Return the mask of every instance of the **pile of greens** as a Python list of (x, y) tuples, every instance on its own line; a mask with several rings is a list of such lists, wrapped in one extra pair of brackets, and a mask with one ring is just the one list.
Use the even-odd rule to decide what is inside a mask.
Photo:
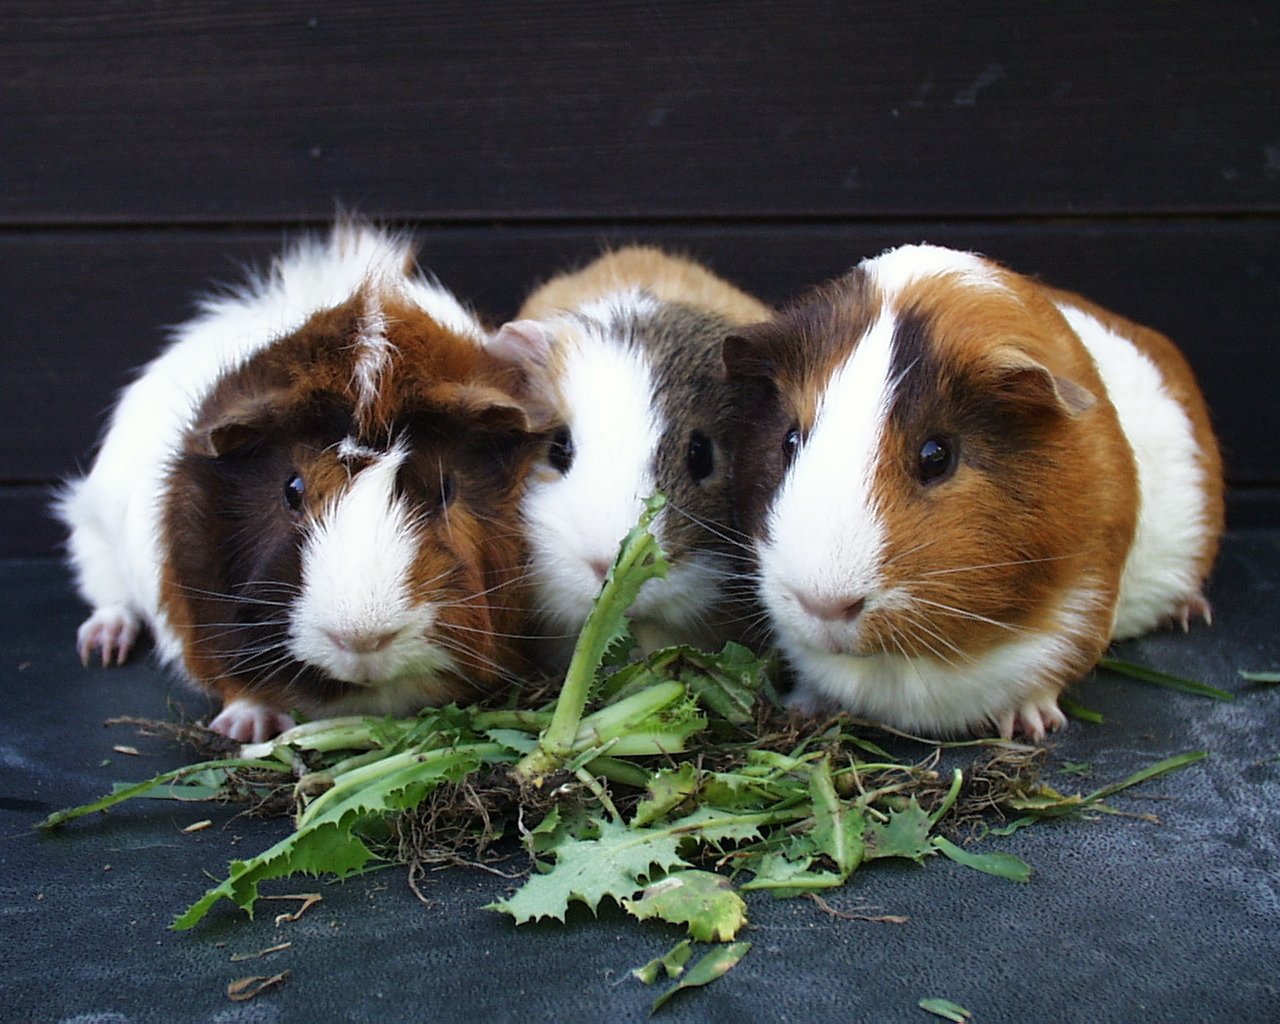
[[(633, 973), (650, 983), (662, 973), (681, 980), (655, 1003), (655, 1009), (675, 991), (720, 977), (751, 947), (735, 940), (748, 919), (744, 891), (764, 889), (781, 898), (841, 886), (864, 861), (894, 856), (920, 862), (938, 853), (977, 870), (1025, 883), (1031, 868), (1009, 853), (974, 853), (938, 833), (988, 808), (1019, 815), (1000, 834), (1039, 820), (1103, 806), (1106, 796), (1199, 759), (1201, 752), (1168, 759), (1123, 782), (1085, 795), (1066, 796), (1037, 781), (1040, 751), (991, 739), (970, 742), (990, 755), (986, 763), (945, 774), (937, 771), (939, 743), (923, 763), (905, 764), (865, 737), (845, 715), (802, 729), (762, 695), (771, 664), (734, 643), (716, 655), (673, 647), (636, 661), (625, 614), (645, 581), (666, 574), (666, 561), (647, 527), (663, 503), (658, 496), (625, 541), (580, 637), (559, 696), (542, 707), (438, 707), (408, 720), (348, 718), (307, 723), (230, 758), (201, 762), (127, 787), (91, 804), (53, 814), (41, 826), (50, 827), (133, 797), (170, 795), (190, 799), (237, 796), (290, 808), (296, 830), (255, 857), (230, 862), (227, 878), (178, 916), (171, 927), (191, 929), (224, 897), (252, 914), (263, 880), (303, 873), (344, 877), (390, 859), (421, 869), (424, 860), (478, 858), (504, 830), (517, 830), (535, 868), (515, 893), (488, 906), (521, 922), (543, 918), (562, 920), (574, 900), (595, 909), (607, 896), (637, 919), (658, 919), (686, 927), (690, 940)], [(719, 945), (686, 973), (691, 940)]]

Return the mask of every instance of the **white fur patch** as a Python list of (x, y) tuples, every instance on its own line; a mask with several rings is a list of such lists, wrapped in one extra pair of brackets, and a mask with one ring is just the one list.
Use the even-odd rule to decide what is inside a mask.
[(366, 297), (366, 309), (359, 321), (355, 345), (357, 353), (353, 368), (352, 387), (356, 394), (355, 414), (357, 421), (364, 423), (381, 387), (382, 376), (389, 365), (395, 349), (386, 336), (388, 320), (373, 294)]
[(866, 599), (870, 608), (883, 599), (880, 563), (887, 536), (874, 499), (873, 484), (882, 438), (893, 397), (892, 366), (894, 319), (886, 314), (872, 325), (846, 362), (830, 377), (812, 428), (780, 486), (766, 522), (768, 539), (758, 546), (762, 597), (784, 642), (825, 646), (831, 642), (847, 648), (856, 643), (858, 623), (834, 622), (814, 616), (805, 607)]
[(957, 275), (963, 285), (972, 287), (1006, 289), (998, 268), (977, 254), (925, 244), (903, 246), (889, 250), (878, 257), (863, 262), (861, 266), (886, 298), (897, 295), (912, 282), (925, 278), (944, 275)]
[(781, 645), (803, 680), (788, 702), (802, 710), (813, 710), (831, 702), (862, 716), (892, 724), (902, 729), (938, 735), (964, 732), (983, 723), (997, 723), (1009, 712), (1048, 687), (1056, 697), (1061, 671), (1075, 653), (1073, 639), (1090, 634), (1088, 615), (1101, 600), (1097, 591), (1085, 586), (1067, 596), (1055, 612), (1056, 628), (1016, 636), (982, 656), (945, 662), (929, 657), (907, 657), (897, 654), (879, 653), (863, 657), (818, 650), (784, 637)]
[[(302, 591), (290, 613), (289, 648), (294, 658), (320, 668), (333, 678), (376, 689), (405, 677), (432, 675), (452, 666), (452, 660), (430, 640), (438, 609), (433, 604), (416, 601), (410, 589), (410, 575), (418, 547), (406, 501), (394, 496), (395, 477), (407, 453), (398, 446), (355, 475), (350, 487), (325, 509), (312, 524), (302, 550)], [(377, 650), (362, 650), (373, 641), (385, 642)]]
[(1113, 632), (1115, 640), (1136, 636), (1158, 625), (1198, 591), (1197, 561), (1204, 548), (1206, 513), (1203, 474), (1197, 460), (1199, 450), (1191, 423), (1182, 405), (1167, 391), (1160, 369), (1130, 341), (1112, 332), (1090, 315), (1067, 303), (1057, 306), (1094, 358), (1133, 451), (1137, 467), (1140, 496), (1139, 515), (1133, 544), (1127, 557), (1121, 581)]
[(639, 518), (645, 500), (655, 489), (654, 454), (663, 429), (656, 416), (652, 370), (642, 350), (627, 344), (605, 325), (575, 316), (571, 329), (561, 332), (563, 377), (558, 383), (558, 411), (570, 429), (575, 456), (564, 476), (547, 467), (532, 476), (523, 503), (538, 610), (553, 627), (571, 632), (581, 626), (602, 583), (592, 565), (612, 565), (620, 542)]

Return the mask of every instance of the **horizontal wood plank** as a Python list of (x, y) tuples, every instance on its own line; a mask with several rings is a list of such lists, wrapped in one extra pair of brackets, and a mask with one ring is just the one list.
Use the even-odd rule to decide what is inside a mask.
[[(1272, 440), (1280, 433), (1275, 395), (1280, 395), (1280, 365), (1275, 358), (1275, 325), (1280, 322), (1280, 224), (1187, 222), (1175, 224), (929, 224), (611, 228), (445, 228), (422, 232), (421, 262), (495, 323), (513, 314), (527, 290), (559, 269), (589, 259), (608, 242), (649, 241), (691, 253), (771, 303), (779, 303), (894, 244), (923, 241), (982, 251), (1014, 268), (1076, 291), (1170, 335), (1188, 355), (1201, 380), (1222, 438), (1231, 479), (1238, 484), (1280, 484), (1280, 450)], [(55, 480), (86, 464), (114, 393), (164, 343), (164, 327), (190, 315), (193, 296), (214, 281), (239, 281), (241, 263), (263, 263), (282, 245), (282, 231), (139, 230), (114, 232), (38, 231), (0, 234), (0, 294), (5, 295), (10, 328), (3, 336), (5, 374), (0, 381), (0, 481), (33, 483)]]
[(1280, 7), (1267, 0), (1197, 3), (1174, 0), (1065, 0), (1051, 4), (933, 0), (749, 0), (712, 4), (638, 4), (625, 0), (384, 2), (59, 0), (0, 1), (0, 223), (13, 225), (265, 221), (323, 218), (340, 202), (381, 214), (422, 219), (827, 216), (855, 217), (1274, 211), (1280, 206)]

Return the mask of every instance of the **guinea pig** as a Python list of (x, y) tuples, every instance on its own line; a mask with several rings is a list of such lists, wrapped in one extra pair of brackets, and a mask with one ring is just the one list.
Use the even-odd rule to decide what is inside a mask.
[(1187, 363), (1168, 339), (1069, 293), (1043, 286), (977, 255), (931, 246), (905, 246), (863, 262), (846, 276), (811, 292), (769, 322), (737, 332), (724, 343), (725, 370), (739, 390), (740, 422), (734, 477), (741, 527), (752, 536), (760, 598), (798, 683), (789, 700), (801, 712), (843, 708), (901, 729), (944, 736), (995, 728), (1005, 738), (1019, 731), (1037, 741), (1066, 723), (1056, 701), (1064, 686), (1092, 667), (1110, 642), (1210, 611), (1201, 589), (1214, 559), (1223, 524), (1222, 469), (1208, 414)]
[(345, 221), (325, 240), (301, 240), (265, 276), (253, 276), (243, 288), (203, 300), (201, 313), (175, 330), (172, 342), (121, 395), (90, 473), (66, 486), (55, 511), (70, 529), (69, 558), (80, 592), (93, 609), (77, 635), (83, 661), (100, 649), (103, 665), (126, 660), (143, 621), (152, 629), (160, 659), (224, 703), (210, 727), (234, 739), (262, 741), (292, 724), (290, 708), (314, 718), (346, 714), (400, 714), (493, 691), (524, 664), (514, 638), (524, 629), (519, 503), (524, 479), (541, 443), (519, 398), (521, 371), (485, 351), (482, 325), (447, 290), (415, 273), (408, 239)]
[(732, 328), (766, 318), (770, 309), (694, 262), (650, 247), (630, 246), (607, 253), (582, 269), (553, 278), (530, 295), (514, 321), (503, 326), (490, 342), (490, 350), (525, 366), (544, 418), (560, 423), (535, 466), (521, 507), (530, 548), (532, 602), (543, 631), (562, 640), (543, 657), (562, 666), (626, 534), (636, 524), (645, 498), (658, 489), (669, 499), (651, 527), (671, 562), (668, 577), (647, 582), (630, 611), (633, 631), (645, 651), (680, 643), (715, 650), (745, 630), (753, 607), (743, 596), (743, 546), (735, 533), (730, 478), (732, 440), (730, 391), (722, 375), (720, 348)]

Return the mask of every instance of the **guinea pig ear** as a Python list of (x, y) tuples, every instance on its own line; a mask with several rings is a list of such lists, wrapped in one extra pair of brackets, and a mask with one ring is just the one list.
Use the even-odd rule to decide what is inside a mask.
[(1048, 368), (1024, 355), (1018, 353), (1004, 356), (998, 366), (997, 387), (1011, 398), (1021, 402), (1054, 409), (1070, 417), (1074, 417), (1093, 407), (1098, 400), (1089, 390), (1069, 379), (1052, 373)]
[(524, 366), (544, 369), (548, 366), (554, 335), (550, 326), (539, 321), (525, 319), (505, 323), (485, 344), (486, 349), (498, 358)]
[(197, 422), (187, 434), (185, 448), (188, 453), (210, 457), (219, 457), (242, 450), (262, 437), (275, 417), (275, 393), (251, 398), (239, 397), (209, 412)]
[(527, 407), (516, 398), (499, 389), (482, 385), (466, 384), (439, 384), (428, 391), (427, 398), (431, 401), (448, 407), (451, 412), (468, 421), (488, 429), (514, 433), (533, 433), (542, 429)]
[(759, 341), (749, 328), (731, 334), (725, 338), (722, 344), (722, 356), (726, 380), (755, 377), (773, 378), (775, 374), (775, 366), (772, 360), (762, 352)]

